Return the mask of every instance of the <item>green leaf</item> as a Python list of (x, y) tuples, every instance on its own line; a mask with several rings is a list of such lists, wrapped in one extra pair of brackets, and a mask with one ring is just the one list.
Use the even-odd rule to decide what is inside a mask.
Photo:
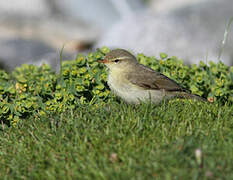
[(161, 59), (165, 59), (169, 56), (165, 53), (160, 53), (160, 57)]

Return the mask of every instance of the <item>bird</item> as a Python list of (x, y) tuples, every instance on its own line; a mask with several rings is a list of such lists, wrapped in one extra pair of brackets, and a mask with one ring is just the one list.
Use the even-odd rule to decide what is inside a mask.
[(113, 93), (125, 101), (130, 104), (137, 104), (149, 101), (153, 103), (158, 104), (163, 100), (169, 100), (173, 98), (180, 98), (195, 99), (201, 101), (206, 101), (205, 99), (197, 95), (191, 93), (188, 89), (184, 88), (176, 82), (163, 74), (154, 70), (149, 67), (143, 65), (138, 62), (136, 57), (128, 51), (124, 49), (114, 49), (107, 53), (102, 60), (99, 60), (100, 63), (104, 63), (107, 67), (109, 72), (108, 73), (107, 83)]

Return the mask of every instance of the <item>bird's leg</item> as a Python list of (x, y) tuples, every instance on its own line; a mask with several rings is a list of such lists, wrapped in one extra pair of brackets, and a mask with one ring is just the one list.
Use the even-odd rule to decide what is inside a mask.
[(164, 98), (166, 96), (166, 92), (165, 89), (162, 89), (163, 95)]

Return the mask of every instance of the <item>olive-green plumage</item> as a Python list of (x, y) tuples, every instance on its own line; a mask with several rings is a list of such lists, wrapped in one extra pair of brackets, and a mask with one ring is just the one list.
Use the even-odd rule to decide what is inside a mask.
[(168, 99), (176, 97), (183, 98), (190, 98), (204, 101), (206, 100), (199, 96), (191, 94), (189, 90), (185, 89), (173, 80), (162, 74), (157, 72), (150, 68), (138, 63), (137, 58), (127, 51), (123, 49), (117, 49), (109, 52), (102, 61), (109, 69), (108, 82), (108, 86), (109, 84), (111, 90), (117, 95), (124, 99), (127, 103), (139, 103), (142, 101), (147, 101), (149, 100), (155, 103), (159, 103), (163, 98)]

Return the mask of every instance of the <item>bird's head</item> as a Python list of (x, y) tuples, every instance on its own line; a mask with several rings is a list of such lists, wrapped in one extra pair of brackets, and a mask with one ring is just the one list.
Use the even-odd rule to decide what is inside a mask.
[(137, 60), (136, 57), (129, 52), (123, 49), (115, 49), (106, 54), (106, 55), (103, 60), (98, 61), (102, 63), (103, 63), (111, 70), (122, 70), (126, 68), (130, 68), (130, 66), (137, 64)]

